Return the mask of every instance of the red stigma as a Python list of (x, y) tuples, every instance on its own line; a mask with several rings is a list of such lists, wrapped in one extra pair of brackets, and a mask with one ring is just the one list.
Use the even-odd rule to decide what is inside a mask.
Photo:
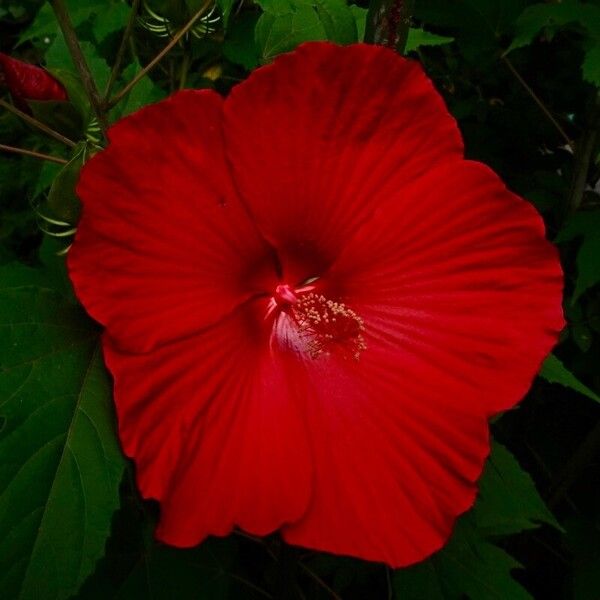
[(275, 291), (273, 295), (273, 299), (278, 306), (283, 307), (292, 305), (298, 303), (298, 298), (294, 289), (290, 285), (286, 284), (279, 284), (275, 289)]

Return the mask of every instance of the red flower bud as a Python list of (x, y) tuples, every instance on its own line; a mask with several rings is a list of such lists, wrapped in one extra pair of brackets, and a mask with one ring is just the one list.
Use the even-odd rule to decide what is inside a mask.
[(30, 113), (26, 100), (50, 100), (67, 101), (66, 88), (43, 68), (20, 61), (0, 52), (0, 73), (6, 84), (16, 105)]

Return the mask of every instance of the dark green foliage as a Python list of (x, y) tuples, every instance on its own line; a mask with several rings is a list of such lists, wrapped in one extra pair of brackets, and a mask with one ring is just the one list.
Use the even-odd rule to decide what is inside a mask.
[(430, 559), (413, 567), (395, 572), (394, 587), (398, 599), (416, 600), (426, 598), (434, 600), (459, 599), (465, 595), (474, 600), (486, 600), (490, 598), (507, 598), (524, 599), (532, 597), (511, 576), (511, 571), (522, 567), (519, 562), (493, 543), (494, 538), (501, 535), (508, 535), (537, 527), (543, 522), (559, 529), (555, 519), (545, 505), (528, 474), (523, 471), (513, 456), (502, 445), (495, 443), (480, 482), (480, 493), (473, 509), (459, 520), (449, 544)]
[(119, 506), (118, 486), (122, 475), (124, 461), (115, 437), (109, 380), (102, 362), (97, 328), (71, 300), (43, 284), (41, 278), (53, 276), (13, 263), (0, 270), (0, 300), (3, 310), (0, 320), (0, 388), (2, 392), (0, 407), (4, 425), (0, 435), (0, 453), (3, 458), (0, 474), (0, 596), (7, 598), (66, 598), (75, 593), (102, 555), (113, 511)]

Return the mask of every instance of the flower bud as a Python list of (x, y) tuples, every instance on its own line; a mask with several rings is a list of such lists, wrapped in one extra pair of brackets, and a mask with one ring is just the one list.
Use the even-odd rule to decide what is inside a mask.
[(43, 68), (20, 61), (0, 52), (0, 76), (8, 88), (15, 104), (23, 111), (32, 113), (26, 101), (31, 100), (40, 101), (67, 101), (67, 94), (65, 88)]

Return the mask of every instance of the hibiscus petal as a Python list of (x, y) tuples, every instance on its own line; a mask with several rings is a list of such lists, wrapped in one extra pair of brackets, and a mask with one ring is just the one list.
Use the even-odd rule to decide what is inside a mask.
[(543, 221), (531, 205), (508, 191), (499, 178), (483, 164), (467, 161), (457, 161), (438, 166), (419, 179), (404, 185), (399, 182), (394, 195), (349, 243), (328, 277), (330, 285), (361, 315), (370, 334), (382, 343), (399, 348), (414, 361), (413, 372), (453, 394), (460, 404), (489, 415), (513, 405), (525, 394), (545, 357), (555, 343), (564, 323), (562, 312), (562, 274), (556, 248), (545, 239)]
[(110, 146), (90, 160), (83, 168), (77, 191), (83, 203), (83, 213), (69, 258), (70, 274), (77, 294), (90, 314), (105, 326), (112, 341), (124, 349), (146, 351), (161, 343), (193, 334), (228, 313), (253, 292), (274, 287), (269, 281), (276, 276), (271, 253), (248, 217), (233, 188), (224, 157), (221, 124), (223, 100), (216, 93), (209, 91), (185, 91), (157, 104), (147, 107), (124, 119), (109, 130)]
[(295, 381), (288, 376), (285, 360), (270, 356), (267, 332), (262, 323), (262, 314), (256, 314), (256, 302), (251, 302), (200, 335), (159, 347), (144, 355), (128, 354), (115, 349), (110, 343), (105, 343), (105, 360), (114, 377), (120, 436), (125, 453), (136, 461), (138, 485), (143, 496), (161, 501), (161, 515), (156, 537), (175, 546), (193, 546), (210, 534), (225, 535), (236, 525), (258, 536), (270, 533), (285, 523), (297, 520), (306, 509), (311, 491), (311, 455), (306, 436), (305, 423), (295, 388)]
[(422, 559), (440, 547), (449, 536), (455, 517), (473, 504), (477, 481), (489, 449), (487, 417), (518, 402), (525, 394), (542, 361), (556, 341), (563, 322), (561, 306), (562, 276), (555, 248), (545, 240), (542, 220), (528, 203), (508, 192), (496, 175), (483, 165), (465, 161), (446, 162), (403, 187), (396, 179), (397, 190), (346, 247), (321, 284), (324, 293), (343, 301), (363, 319), (366, 348), (356, 363), (333, 357), (308, 363), (309, 424), (316, 472), (315, 491), (309, 509), (300, 521), (285, 528), (283, 537), (292, 543), (402, 566)]
[(362, 354), (359, 363), (332, 357), (306, 363), (307, 375), (306, 391), (308, 423), (314, 459), (315, 478), (313, 495), (306, 514), (297, 522), (284, 527), (282, 533), (285, 540), (292, 544), (385, 563), (393, 567), (405, 566), (423, 559), (439, 549), (449, 538), (456, 516), (471, 506), (476, 493), (476, 481), (489, 450), (487, 421), (480, 415), (461, 410), (445, 398), (443, 391), (424, 391), (424, 384), (409, 366), (398, 362), (398, 354), (371, 345)]
[(239, 188), (265, 236), (279, 250), (288, 283), (295, 283), (320, 273), (338, 254), (345, 241), (370, 214), (380, 200), (377, 191), (392, 173), (409, 182), (439, 160), (462, 155), (462, 143), (456, 124), (447, 111), (441, 98), (416, 62), (400, 57), (389, 49), (361, 44), (343, 48), (327, 43), (309, 43), (252, 73), (248, 79), (233, 89), (225, 104), (225, 125), (226, 147)]

